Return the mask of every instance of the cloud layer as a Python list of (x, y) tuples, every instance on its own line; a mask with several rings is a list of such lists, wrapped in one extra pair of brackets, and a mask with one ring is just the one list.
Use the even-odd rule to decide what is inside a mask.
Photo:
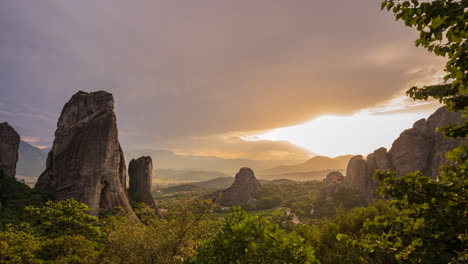
[[(407, 87), (440, 73), (441, 61), (413, 46), (414, 32), (395, 22), (391, 15), (379, 10), (379, 1), (372, 0), (354, 1), (336, 0), (318, 1), (298, 0), (286, 1), (250, 0), (222, 1), (215, 0), (185, 1), (127, 0), (79, 1), (45, 0), (40, 1), (5, 0), (0, 3), (0, 77), (1, 83), (0, 120), (5, 119), (18, 127), (22, 135), (40, 137), (42, 146), (51, 143), (56, 120), (64, 103), (77, 91), (107, 90), (115, 95), (119, 126), (124, 144), (130, 147), (143, 143), (158, 148), (167, 147), (187, 152), (201, 152), (209, 150), (191, 150), (188, 142), (194, 138), (212, 138), (211, 145), (217, 145), (220, 135), (264, 130), (301, 123), (323, 114), (348, 114), (386, 101), (398, 95)], [(239, 146), (250, 143), (238, 140)]]

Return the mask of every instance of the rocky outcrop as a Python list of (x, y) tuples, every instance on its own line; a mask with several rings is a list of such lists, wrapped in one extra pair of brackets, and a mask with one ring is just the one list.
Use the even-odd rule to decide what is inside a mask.
[(445, 157), (445, 153), (450, 150), (459, 146), (464, 139), (453, 140), (445, 138), (441, 132), (436, 132), (436, 128), (449, 125), (453, 123), (459, 123), (463, 122), (463, 118), (458, 114), (450, 112), (444, 107), (440, 108), (427, 119), (422, 119), (414, 123), (413, 127), (402, 132), (392, 145), (391, 149), (388, 151), (384, 148), (377, 149), (364, 160), (360, 155), (352, 158), (348, 164), (346, 176), (346, 182), (349, 186), (362, 192), (368, 201), (372, 201), (377, 186), (377, 182), (372, 177), (376, 170), (383, 171), (396, 171), (397, 175), (404, 175), (419, 170), (434, 179), (439, 175), (439, 167), (447, 163)]
[(234, 182), (232, 186), (224, 190), (213, 193), (204, 197), (206, 198), (215, 200), (219, 199), (219, 203), (225, 205), (235, 205), (246, 204), (255, 205), (255, 195), (258, 190), (261, 186), (260, 182), (256, 178), (252, 169), (244, 167), (240, 169), (238, 173), (236, 174)]
[(18, 161), (18, 150), (20, 142), (20, 136), (9, 124), (5, 122), (6, 123), (0, 123), (0, 169), (2, 169), (4, 174), (8, 177), (14, 178), (16, 175), (16, 165)]
[(103, 91), (91, 93), (79, 91), (65, 105), (59, 118), (52, 148), (48, 155), (46, 168), (37, 181), (36, 188), (49, 190), (53, 192), (58, 200), (73, 198), (89, 206), (93, 215), (98, 215), (99, 211), (117, 207), (121, 208), (130, 215), (134, 216), (126, 191), (126, 169), (124, 157), (118, 138), (116, 119), (114, 111), (114, 100), (112, 94)]
[[(430, 172), (427, 172), (434, 178), (439, 175), (439, 167), (442, 165), (447, 164), (447, 161), (445, 157), (445, 153), (459, 146), (464, 141), (467, 139), (463, 139), (451, 140), (446, 138), (441, 132), (433, 133), (433, 150), (431, 159), (430, 168)], [(460, 116), (462, 115), (450, 112), (444, 108), (439, 109), (427, 119), (428, 130), (434, 132), (436, 128), (446, 126), (455, 123), (461, 124), (465, 120)]]
[(366, 165), (365, 184), (364, 191), (362, 191), (366, 201), (372, 201), (375, 197), (375, 191), (378, 186), (378, 182), (373, 179), (373, 174), (374, 175), (376, 171), (389, 171), (393, 168), (391, 160), (386, 148), (381, 147), (370, 154), (366, 157)]
[(365, 192), (367, 184), (366, 181), (368, 180), (362, 175), (366, 175), (366, 162), (361, 155), (358, 155), (351, 158), (348, 164), (346, 172), (346, 182), (350, 187), (360, 191)]
[(453, 123), (462, 123), (463, 119), (460, 114), (450, 112), (444, 107), (440, 108), (426, 120), (422, 119), (416, 122), (411, 129), (405, 130), (400, 136), (392, 145), (389, 154), (393, 167), (399, 176), (419, 170), (435, 179), (439, 174), (439, 167), (447, 163), (445, 157), (445, 153), (460, 145), (461, 142), (467, 139), (461, 139), (453, 140), (445, 138), (441, 132), (436, 132), (437, 127), (447, 126)]
[(401, 133), (398, 139), (394, 141), (388, 155), (391, 156), (394, 167), (398, 175), (402, 175), (416, 171), (425, 169), (430, 161), (431, 153), (433, 147), (432, 140), (433, 142), (432, 133), (428, 129), (426, 119), (421, 119), (415, 123), (411, 129), (408, 129)]
[(320, 189), (321, 196), (325, 198), (326, 199), (331, 199), (333, 194), (335, 194), (343, 185), (344, 180), (344, 176), (340, 172), (336, 171), (333, 171), (328, 174), (322, 182), (321, 191)]
[(129, 186), (128, 193), (131, 200), (138, 202), (142, 202), (146, 204), (152, 208), (157, 209), (156, 203), (153, 198), (152, 193), (152, 176), (153, 166), (151, 157), (141, 157), (130, 161), (128, 170), (129, 174)]

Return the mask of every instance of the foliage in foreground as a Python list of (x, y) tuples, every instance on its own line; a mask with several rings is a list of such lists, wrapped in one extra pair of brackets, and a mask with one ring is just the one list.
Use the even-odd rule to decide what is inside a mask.
[(315, 258), (313, 249), (305, 243), (304, 239), (299, 236), (295, 233), (287, 233), (276, 225), (261, 216), (251, 216), (239, 208), (235, 208), (233, 213), (228, 217), (213, 238), (202, 242), (193, 258), (185, 263), (195, 264), (200, 263), (206, 264), (247, 263), (319, 263)]
[(27, 218), (27, 214), (24, 208), (29, 205), (34, 205), (38, 206), (43, 204), (46, 201), (52, 198), (52, 196), (43, 192), (31, 189), (30, 187), (16, 180), (17, 179), (5, 176), (2, 169), (0, 167), (0, 225), (11, 223), (18, 223), (19, 219), (23, 219)]
[[(467, 212), (468, 196), (466, 192), (468, 167), (467, 156), (454, 155), (452, 159), (453, 165), (442, 166), (441, 175), (437, 181), (433, 180), (419, 172), (412, 173), (402, 177), (395, 177), (395, 173), (380, 173), (376, 174), (381, 185), (379, 190), (380, 194), (393, 197), (392, 204), (401, 214), (376, 217), (365, 224), (365, 228), (369, 233), (365, 240), (361, 241), (360, 245), (369, 250), (394, 255), (397, 260), (404, 263), (463, 263), (468, 261), (468, 251), (467, 247), (468, 239), (468, 221)], [(463, 145), (459, 150), (467, 152), (467, 146)]]
[(73, 199), (55, 203), (49, 200), (44, 207), (36, 207), (30, 206), (26, 208), (30, 222), (24, 222), (16, 226), (8, 225), (6, 229), (0, 232), (0, 263), (95, 263), (97, 259), (102, 235), (99, 228), (95, 226), (98, 220), (97, 218), (86, 214), (90, 210), (86, 205), (79, 203)]
[[(467, 40), (468, 32), (468, 13), (466, 9), (468, 6), (468, 0), (435, 0), (431, 1), (405, 0), (386, 0), (382, 2), (382, 8), (393, 11), (397, 20), (402, 20), (406, 26), (415, 27), (419, 33), (419, 38), (415, 41), (416, 46), (421, 46), (438, 56), (447, 57), (447, 62), (445, 68), (446, 74), (444, 78), (445, 82), (450, 81), (450, 83), (421, 87), (423, 88), (413, 87), (406, 93), (415, 100), (426, 100), (430, 97), (435, 98), (445, 105), (452, 111), (467, 111), (468, 89), (468, 44)], [(466, 122), (460, 126), (454, 126), (465, 132), (462, 136), (466, 134), (468, 123)]]
[(201, 240), (212, 233), (205, 214), (211, 210), (210, 202), (196, 201), (175, 202), (170, 213), (166, 214), (164, 219), (159, 218), (155, 212), (149, 208), (141, 205), (135, 209), (142, 222), (138, 223), (116, 212), (108, 212), (100, 219), (88, 214), (89, 208), (73, 199), (57, 202), (48, 201), (45, 205), (40, 207), (30, 206), (26, 208), (27, 218), (22, 219), (21, 224), (10, 224), (0, 228), (0, 263), (131, 263), (179, 263), (185, 258), (193, 254), (195, 248)]
[(153, 210), (140, 204), (135, 210), (142, 222), (141, 224), (124, 217), (112, 216), (106, 220), (106, 225), (109, 232), (107, 244), (103, 256), (103, 263), (179, 263), (193, 254), (197, 245), (212, 233), (212, 222), (208, 221), (208, 213), (212, 213), (212, 203), (205, 201), (196, 200), (194, 201), (174, 201), (163, 219), (157, 217)]
[(332, 219), (328, 218), (321, 219), (312, 224), (301, 224), (296, 227), (296, 232), (305, 239), (308, 244), (314, 248), (316, 257), (322, 263), (355, 263), (378, 264), (386, 264), (397, 263), (391, 258), (377, 254), (370, 254), (357, 245), (353, 245), (349, 240), (359, 240), (364, 238), (367, 233), (363, 228), (367, 219), (372, 219), (377, 216), (391, 215), (396, 213), (396, 210), (388, 205), (388, 203), (382, 201), (378, 201), (365, 208), (355, 208), (349, 211), (338, 211), (336, 217)]

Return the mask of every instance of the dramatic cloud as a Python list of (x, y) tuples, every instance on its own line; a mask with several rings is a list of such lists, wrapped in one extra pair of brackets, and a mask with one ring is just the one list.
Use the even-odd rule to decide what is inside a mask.
[[(391, 14), (379, 10), (379, 0), (354, 1), (338, 0), (316, 1), (301, 0), (281, 1), (259, 0), (144, 1), (110, 0), (95, 1), (91, 0), (75, 1), (49, 0), (37, 1), (7, 0), (0, 3), (0, 78), (1, 82), (0, 117), (17, 126), (23, 135), (40, 137), (42, 146), (51, 143), (56, 120), (64, 103), (77, 91), (107, 90), (114, 94), (122, 140), (127, 147), (142, 145), (164, 146), (184, 152), (220, 152), (230, 149), (215, 139), (227, 134), (242, 133), (298, 124), (324, 114), (348, 114), (377, 105), (401, 94), (402, 90), (414, 84), (439, 77), (442, 61), (413, 46), (414, 31), (395, 21)], [(179, 145), (174, 142), (190, 142), (189, 138), (213, 139), (206, 149), (191, 144)], [(235, 153), (243, 153), (247, 145), (258, 144), (237, 139)], [(275, 143), (281, 152), (283, 143)]]

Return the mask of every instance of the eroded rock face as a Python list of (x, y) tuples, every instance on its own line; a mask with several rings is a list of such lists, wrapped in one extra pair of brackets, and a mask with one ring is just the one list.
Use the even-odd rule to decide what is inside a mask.
[(134, 216), (126, 191), (126, 169), (124, 157), (118, 138), (118, 134), (114, 109), (114, 100), (112, 94), (103, 91), (91, 93), (79, 92), (74, 95), (64, 107), (58, 122), (52, 149), (48, 155), (46, 168), (39, 178), (35, 188), (50, 190), (55, 193), (57, 200), (63, 200), (73, 198), (88, 205), (91, 209), (93, 215), (98, 215), (99, 211), (116, 207), (120, 207), (129, 214)]
[(397, 140), (393, 143), (389, 153), (394, 168), (399, 176), (419, 170), (435, 179), (439, 174), (439, 167), (447, 163), (445, 157), (445, 153), (450, 150), (459, 146), (462, 141), (467, 139), (461, 139), (453, 140), (445, 138), (443, 134), (435, 131), (437, 127), (447, 126), (453, 123), (462, 123), (463, 119), (460, 114), (453, 113), (442, 107), (430, 116), (427, 120), (423, 119), (416, 122), (412, 128), (404, 131)]
[(14, 178), (16, 175), (16, 165), (18, 161), (18, 150), (20, 142), (20, 136), (9, 124), (5, 122), (6, 123), (0, 123), (0, 169), (2, 169), (4, 174), (8, 177)]
[(261, 184), (256, 178), (252, 169), (244, 167), (246, 168), (241, 168), (239, 172), (235, 175), (235, 180), (232, 186), (222, 191), (216, 192), (205, 197), (208, 198), (217, 199), (221, 193), (221, 198), (220, 203), (226, 205), (233, 205), (248, 204), (255, 205), (255, 195), (258, 190), (261, 186)]
[[(427, 169), (428, 173), (434, 178), (439, 175), (439, 167), (448, 163), (445, 157), (445, 153), (459, 146), (460, 146), (461, 142), (466, 141), (466, 139), (460, 139), (452, 140), (445, 138), (441, 132), (435, 132), (433, 139), (433, 144), (432, 155), (430, 165)], [(464, 120), (459, 114), (453, 113), (449, 111), (444, 108), (439, 108), (436, 112), (429, 117), (427, 121), (428, 127), (430, 131), (434, 131), (438, 127), (442, 127), (447, 126), (453, 123), (461, 124)]]
[(366, 178), (361, 176), (366, 174), (366, 163), (362, 156), (361, 155), (357, 155), (357, 156), (352, 157), (349, 161), (346, 172), (346, 181), (347, 183), (350, 187), (360, 191), (363, 192), (366, 190), (367, 183), (366, 185), (365, 179)]
[(403, 175), (426, 168), (431, 156), (431, 151), (433, 147), (433, 139), (432, 135), (435, 134), (429, 130), (425, 119), (421, 119), (414, 124), (413, 128), (403, 131), (400, 135), (394, 142), (389, 152), (395, 169), (398, 175)]
[(378, 149), (368, 156), (366, 160), (362, 160), (362, 156), (356, 156), (351, 159), (348, 164), (346, 181), (349, 186), (362, 192), (366, 197), (368, 201), (372, 200), (377, 186), (377, 182), (371, 178), (376, 170), (383, 171), (396, 171), (398, 175), (404, 175), (419, 170), (434, 179), (439, 175), (439, 167), (447, 163), (445, 156), (446, 152), (459, 146), (464, 139), (453, 140), (445, 138), (441, 132), (435, 132), (436, 128), (449, 125), (453, 123), (462, 123), (463, 119), (460, 114), (449, 112), (445, 107), (441, 107), (427, 119), (422, 119), (416, 122), (413, 127), (402, 132), (392, 145), (392, 148), (387, 152), (385, 148)]
[(137, 159), (133, 159), (130, 161), (128, 170), (129, 172), (129, 188), (128, 193), (131, 200), (138, 202), (142, 202), (146, 204), (152, 208), (157, 209), (156, 203), (153, 198), (152, 193), (152, 177), (153, 165), (151, 157), (141, 157)]
[(366, 200), (371, 202), (375, 196), (375, 191), (378, 186), (378, 182), (373, 179), (373, 174), (374, 175), (376, 171), (388, 171), (392, 170), (392, 166), (389, 155), (386, 148), (383, 147), (376, 150), (372, 153), (367, 156), (366, 161), (366, 173), (364, 178), (366, 183), (365, 189), (363, 193)]

